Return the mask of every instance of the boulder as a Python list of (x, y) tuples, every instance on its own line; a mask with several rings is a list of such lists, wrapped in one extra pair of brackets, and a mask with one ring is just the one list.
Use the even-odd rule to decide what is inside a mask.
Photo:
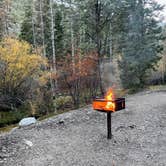
[(36, 123), (38, 121), (33, 117), (30, 117), (22, 119), (19, 123), (19, 126), (26, 126)]

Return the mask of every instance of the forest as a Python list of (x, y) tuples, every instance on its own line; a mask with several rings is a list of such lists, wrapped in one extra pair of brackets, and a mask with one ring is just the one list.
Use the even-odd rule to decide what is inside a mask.
[[(166, 27), (161, 12), (165, 7), (154, 0), (125, 0), (121, 1), (117, 0), (0, 0), (0, 127), (18, 122), (22, 118), (28, 116), (34, 116), (38, 118), (46, 115), (55, 114), (84, 106), (91, 103), (94, 97), (99, 96), (103, 96), (108, 87), (114, 86), (119, 91), (118, 94), (133, 93), (152, 85), (164, 85), (166, 82), (166, 51), (165, 47), (166, 43), (165, 37), (166, 33)], [(104, 71), (105, 65), (108, 73), (113, 73), (110, 78), (106, 86)], [(114, 81), (110, 80), (114, 78)]]

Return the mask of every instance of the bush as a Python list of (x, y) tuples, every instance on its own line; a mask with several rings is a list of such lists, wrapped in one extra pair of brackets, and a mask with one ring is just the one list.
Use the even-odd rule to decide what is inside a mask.
[(4, 127), (4, 126), (17, 123), (23, 118), (28, 116), (28, 113), (25, 111), (11, 111), (7, 112), (0, 112), (0, 127)]
[(64, 110), (65, 108), (72, 107), (73, 103), (72, 102), (72, 97), (70, 96), (61, 96), (57, 98), (54, 100), (54, 107), (59, 110), (62, 110), (60, 109)]
[(40, 87), (45, 86), (47, 82), (49, 77), (49, 73), (43, 69), (48, 65), (47, 63), (47, 59), (35, 53), (30, 45), (26, 42), (11, 38), (4, 38), (0, 43), (0, 98), (0, 109), (3, 110), (13, 110), (13, 111), (18, 108), (22, 105), (28, 100), (32, 100), (33, 102), (37, 97), (36, 93), (37, 94)]

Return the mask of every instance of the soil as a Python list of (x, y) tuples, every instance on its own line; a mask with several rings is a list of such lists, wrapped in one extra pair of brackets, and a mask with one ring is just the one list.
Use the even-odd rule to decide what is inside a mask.
[(112, 128), (113, 138), (110, 140), (107, 139), (106, 114), (101, 112), (94, 111), (91, 106), (76, 110), (56, 116), (30, 126), (21, 128), (17, 128), (6, 134), (1, 134), (0, 139), (0, 166), (165, 166), (166, 164), (166, 92), (143, 92), (126, 97), (126, 109), (118, 112), (112, 113)]

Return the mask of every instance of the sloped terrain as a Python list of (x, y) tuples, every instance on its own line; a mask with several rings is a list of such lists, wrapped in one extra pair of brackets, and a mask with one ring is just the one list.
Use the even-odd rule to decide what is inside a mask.
[(126, 99), (126, 109), (112, 114), (112, 127), (113, 137), (111, 140), (107, 140), (106, 120), (106, 114), (98, 112), (92, 110), (91, 105), (82, 109), (71, 111), (43, 121), (31, 126), (13, 130), (12, 132), (0, 136), (0, 165), (3, 166), (157, 166), (162, 166), (166, 165), (166, 92), (144, 92), (129, 96)]

